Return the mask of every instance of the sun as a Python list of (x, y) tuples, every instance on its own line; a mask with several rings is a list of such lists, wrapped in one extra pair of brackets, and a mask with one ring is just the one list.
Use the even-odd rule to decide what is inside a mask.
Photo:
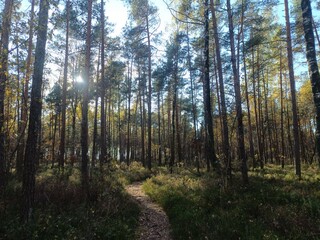
[(83, 79), (80, 75), (76, 77), (75, 81), (78, 83), (82, 83), (85, 81)]

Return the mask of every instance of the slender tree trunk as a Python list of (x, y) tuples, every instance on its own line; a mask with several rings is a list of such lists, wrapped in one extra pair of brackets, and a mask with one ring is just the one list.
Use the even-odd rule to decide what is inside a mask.
[(42, 100), (41, 95), (45, 57), (47, 34), (48, 16), (49, 4), (48, 0), (40, 0), (39, 18), (36, 47), (35, 52), (35, 60), (33, 77), (32, 82), (31, 100), (30, 105), (29, 125), (24, 162), (23, 179), (22, 190), (23, 194), (22, 211), (22, 218), (26, 223), (30, 220), (33, 209), (34, 202), (35, 180), (35, 174), (36, 170), (35, 167), (36, 157), (39, 156), (38, 151), (38, 140), (40, 135)]
[(66, 121), (66, 103), (67, 87), (68, 71), (69, 51), (69, 28), (70, 8), (70, 1), (68, 0), (66, 2), (66, 10), (67, 14), (66, 19), (66, 42), (64, 67), (64, 71), (62, 89), (62, 103), (61, 124), (60, 140), (59, 153), (59, 169), (64, 169), (65, 155), (65, 149)]
[(207, 166), (209, 171), (210, 163), (219, 173), (220, 169), (220, 165), (218, 160), (216, 156), (214, 144), (213, 122), (212, 117), (211, 97), (210, 84), (210, 72), (209, 49), (209, 9), (208, 0), (205, 0), (205, 25), (204, 54), (205, 59), (204, 64), (204, 74), (203, 85), (204, 93), (203, 91), (204, 103), (205, 120), (206, 140), (206, 150)]
[[(214, 57), (213, 60), (214, 67), (215, 81), (216, 87), (217, 101), (219, 117), (219, 126), (222, 131), (223, 131), (223, 124), (222, 115), (221, 106), (220, 89), (218, 76), (217, 69), (216, 59)], [(223, 139), (223, 136), (221, 131), (221, 139)], [(218, 149), (218, 154), (219, 152), (219, 146)], [(219, 143), (218, 141), (217, 144)]]
[(272, 135), (270, 123), (269, 109), (268, 96), (268, 70), (266, 76), (264, 74), (262, 79), (263, 83), (264, 101), (265, 122), (266, 122), (266, 127), (265, 131), (267, 132), (265, 139), (266, 139), (265, 150), (266, 148), (266, 159), (272, 163), (273, 163), (273, 157), (272, 142), (271, 137), (272, 139)]
[[(77, 158), (76, 149), (76, 116), (78, 101), (78, 90), (75, 90), (74, 103), (73, 101), (72, 112), (72, 130), (71, 134), (72, 138), (72, 146), (71, 153), (72, 151), (71, 158), (71, 165), (72, 167), (74, 163)], [(73, 84), (74, 88), (75, 88), (75, 83), (74, 86)]]
[(11, 19), (13, 7), (13, 0), (5, 0), (5, 6), (3, 11), (2, 28), (0, 46), (0, 192), (5, 185), (6, 175), (6, 168), (5, 147), (6, 139), (4, 128), (5, 120), (4, 116), (5, 116), (4, 102), (5, 98), (5, 94), (6, 84), (8, 77), (8, 65), (9, 43), (9, 38), (11, 27)]
[(170, 161), (169, 166), (171, 175), (173, 172), (173, 168), (175, 161), (175, 139), (176, 127), (175, 122), (176, 114), (177, 94), (177, 89), (176, 84), (174, 84), (173, 89), (173, 95), (172, 106), (171, 129), (172, 133), (171, 138), (171, 148)]
[(231, 61), (233, 72), (234, 85), (236, 105), (237, 123), (237, 130), (238, 144), (239, 152), (241, 163), (241, 170), (243, 182), (246, 184), (248, 183), (248, 178), (247, 159), (245, 151), (244, 136), (244, 131), (242, 111), (241, 100), (240, 83), (237, 66), (236, 61), (235, 46), (234, 41), (233, 20), (231, 7), (230, 0), (227, 0), (227, 6), (229, 25), (230, 44), (231, 50)]
[[(182, 162), (182, 151), (181, 134), (181, 111), (179, 109), (179, 105), (177, 101), (176, 104), (176, 130), (177, 148), (178, 162)], [(177, 94), (177, 100), (179, 99), (178, 96), (178, 91)]]
[(26, 62), (26, 69), (25, 73), (23, 89), (22, 98), (22, 102), (21, 115), (19, 127), (18, 131), (19, 133), (19, 138), (16, 163), (16, 168), (18, 176), (22, 176), (23, 166), (23, 162), (25, 146), (25, 135), (27, 124), (28, 118), (27, 120), (28, 114), (28, 101), (29, 85), (30, 77), (32, 73), (32, 67), (31, 69), (32, 59), (33, 40), (34, 28), (34, 17), (35, 15), (34, 10), (35, 0), (32, 0), (31, 3), (30, 17), (29, 21), (28, 48), (27, 53), (28, 51)]
[[(94, 116), (94, 120), (93, 139), (92, 150), (91, 163), (92, 167), (95, 167), (96, 163), (97, 147), (98, 126), (98, 109), (99, 91), (99, 78), (100, 62), (100, 58), (98, 58), (97, 68), (96, 77), (96, 86), (95, 84), (96, 90), (95, 101)], [(100, 53), (101, 49), (99, 45), (99, 49), (98, 56), (100, 56)]]
[[(246, 61), (244, 52), (244, 48), (243, 50), (243, 59), (244, 71), (245, 89), (246, 100), (248, 119), (249, 142), (250, 152), (250, 156), (252, 159), (253, 168), (257, 167), (256, 166), (255, 154), (254, 150), (253, 135), (252, 125), (251, 118), (251, 111), (249, 97), (248, 85), (248, 81), (246, 65)], [(243, 43), (243, 49), (244, 47), (244, 41)]]
[(194, 140), (198, 139), (197, 138), (197, 114), (195, 100), (195, 84), (192, 67), (191, 60), (190, 40), (189, 35), (189, 24), (187, 24), (187, 54), (188, 68), (190, 80), (191, 88), (191, 95), (192, 111), (194, 130)]
[(245, 86), (245, 93), (247, 110), (248, 120), (248, 125), (249, 151), (250, 157), (252, 161), (252, 165), (254, 169), (256, 166), (255, 154), (254, 150), (253, 135), (252, 125), (251, 118), (251, 114), (249, 97), (248, 84), (247, 70), (246, 61), (245, 47), (244, 40), (244, 35), (243, 31), (245, 6), (244, 5), (244, 1), (242, 0), (242, 3), (241, 8), (242, 6), (241, 15), (241, 23), (239, 35), (238, 40), (238, 73), (239, 75), (239, 70), (240, 54), (239, 56), (240, 48), (240, 38), (241, 40), (242, 46), (243, 62), (243, 66)]
[(148, 50), (148, 125), (148, 148), (147, 146), (148, 151), (147, 156), (148, 156), (147, 163), (148, 169), (151, 170), (152, 152), (151, 146), (152, 140), (152, 114), (151, 110), (152, 96), (152, 88), (151, 73), (152, 69), (151, 54), (151, 41), (149, 25), (149, 18), (150, 17), (146, 16), (147, 30)]
[(212, 13), (212, 18), (215, 46), (218, 73), (219, 79), (220, 95), (221, 107), (222, 117), (223, 127), (222, 131), (223, 141), (223, 146), (224, 160), (226, 164), (227, 172), (228, 175), (231, 176), (231, 170), (232, 166), (230, 156), (229, 132), (228, 128), (227, 113), (226, 103), (225, 99), (224, 84), (222, 66), (220, 43), (217, 23), (216, 12), (214, 2), (213, 0), (210, 0), (211, 11)]
[[(118, 138), (119, 146), (120, 162), (122, 163), (124, 160), (124, 155), (123, 136), (122, 131), (121, 114), (118, 114), (118, 120), (117, 118), (118, 126)], [(120, 87), (120, 83), (118, 83), (118, 90), (117, 88), (118, 96), (118, 101), (117, 99), (118, 107), (118, 112), (122, 111), (121, 110), (121, 100)]]
[(127, 115), (128, 113), (127, 122), (127, 151), (126, 160), (128, 167), (130, 163), (130, 150), (131, 126), (131, 103), (132, 79), (132, 70), (133, 72), (132, 65), (132, 60), (128, 65), (128, 72), (127, 76), (128, 80), (128, 102)]
[(303, 26), (305, 35), (306, 47), (306, 55), (308, 63), (309, 69), (309, 75), (311, 83), (313, 95), (313, 99), (315, 104), (316, 112), (316, 126), (315, 141), (318, 154), (318, 157), (320, 157), (320, 76), (317, 61), (315, 43), (313, 31), (312, 26), (312, 11), (311, 7), (310, 0), (301, 0), (301, 5), (303, 20)]
[(92, 150), (91, 163), (92, 167), (95, 167), (96, 163), (97, 148), (96, 144), (97, 146), (98, 125), (98, 93), (96, 93), (95, 99), (94, 116), (94, 122), (93, 137)]
[(107, 160), (107, 156), (106, 137), (106, 123), (105, 102), (106, 87), (105, 72), (105, 35), (105, 19), (104, 4), (104, 0), (101, 0), (101, 14), (100, 12), (101, 18), (101, 81), (100, 85), (101, 89), (101, 113), (100, 118), (101, 128), (100, 145), (101, 149), (100, 158), (100, 167), (102, 167), (103, 163)]
[(261, 80), (261, 73), (262, 71), (260, 63), (261, 59), (260, 47), (258, 44), (257, 49), (257, 68), (256, 75), (257, 73), (256, 82), (256, 91), (257, 107), (256, 111), (257, 117), (257, 128), (259, 136), (259, 143), (258, 141), (259, 146), (260, 160), (260, 165), (262, 165), (263, 166), (266, 161), (266, 153), (264, 145), (265, 141), (265, 134), (264, 119), (262, 104)]
[(158, 161), (158, 165), (161, 166), (162, 164), (162, 146), (161, 129), (162, 126), (161, 121), (161, 106), (160, 101), (161, 91), (160, 88), (157, 94), (158, 116), (158, 142), (159, 146)]
[[(167, 143), (166, 138), (167, 140), (167, 132), (168, 132), (166, 128), (165, 121), (164, 112), (165, 114), (164, 97), (162, 93), (161, 98), (161, 112), (163, 113), (162, 116), (162, 133), (161, 131), (162, 135), (162, 139), (164, 155), (164, 162), (165, 166), (167, 162), (166, 153), (166, 148), (167, 144), (165, 143)], [(169, 119), (169, 114), (168, 117)]]
[(91, 32), (92, 10), (92, 0), (88, 0), (88, 18), (87, 22), (86, 41), (85, 67), (84, 70), (84, 81), (85, 85), (83, 93), (82, 115), (81, 128), (81, 136), (82, 158), (82, 165), (81, 170), (82, 174), (82, 178), (81, 180), (83, 189), (88, 192), (88, 186), (89, 182), (88, 175), (88, 163), (89, 159), (88, 154), (88, 112), (89, 94), (90, 72), (90, 66), (91, 44)]
[(145, 157), (145, 116), (145, 109), (144, 105), (145, 99), (144, 100), (145, 92), (145, 80), (141, 75), (141, 69), (139, 65), (138, 67), (138, 74), (140, 81), (139, 86), (139, 90), (140, 108), (140, 112), (141, 130), (141, 161), (144, 167), (146, 166)]
[(282, 169), (284, 169), (285, 151), (284, 132), (284, 105), (283, 98), (284, 100), (283, 91), (283, 82), (282, 63), (282, 49), (280, 49), (280, 87), (280, 123), (281, 141), (281, 165)]
[(298, 118), (298, 114), (296, 96), (296, 92), (294, 75), (293, 62), (292, 48), (291, 33), (290, 25), (289, 14), (288, 0), (284, 0), (285, 6), (286, 25), (287, 41), (287, 50), (288, 58), (289, 76), (290, 80), (291, 96), (292, 107), (293, 119), (293, 126), (294, 146), (295, 164), (296, 170), (296, 174), (300, 179), (301, 177), (301, 170), (300, 149), (299, 133)]
[(259, 155), (258, 159), (260, 166), (260, 167), (262, 170), (264, 166), (262, 158), (263, 158), (263, 153), (261, 141), (260, 126), (260, 124), (258, 114), (257, 92), (255, 70), (255, 61), (254, 48), (252, 48), (252, 80), (253, 92), (254, 108), (255, 118), (256, 130), (257, 140)]
[(53, 131), (52, 144), (52, 160), (51, 158), (52, 164), (52, 169), (54, 166), (54, 164), (56, 160), (55, 148), (56, 138), (57, 127), (58, 119), (58, 113), (57, 110), (54, 116), (54, 127)]

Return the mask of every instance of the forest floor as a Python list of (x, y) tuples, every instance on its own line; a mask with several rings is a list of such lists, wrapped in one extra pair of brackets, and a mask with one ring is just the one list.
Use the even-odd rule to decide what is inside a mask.
[(126, 190), (130, 196), (138, 202), (141, 209), (141, 212), (139, 218), (139, 226), (137, 234), (137, 239), (142, 240), (155, 240), (159, 239), (164, 240), (172, 240), (170, 232), (171, 232), (168, 218), (166, 214), (160, 206), (152, 201), (144, 192), (142, 189), (142, 182), (137, 182), (130, 185), (126, 186)]

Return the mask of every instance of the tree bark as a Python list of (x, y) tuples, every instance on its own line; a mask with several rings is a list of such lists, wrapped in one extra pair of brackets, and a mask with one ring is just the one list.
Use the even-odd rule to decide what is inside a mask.
[[(96, 82), (95, 89), (96, 87), (95, 100), (94, 115), (93, 140), (92, 149), (91, 162), (91, 166), (94, 167), (96, 166), (97, 145), (98, 127), (98, 108), (99, 90), (99, 78), (100, 62), (100, 58), (98, 58), (97, 67), (96, 78)], [(100, 53), (101, 49), (99, 45), (99, 47), (98, 56), (100, 56)]]
[(26, 61), (26, 68), (23, 87), (22, 100), (21, 115), (19, 127), (18, 131), (19, 133), (19, 138), (17, 154), (16, 163), (16, 168), (18, 176), (22, 177), (23, 166), (23, 162), (25, 146), (25, 135), (27, 126), (28, 116), (28, 101), (29, 85), (30, 77), (32, 73), (32, 67), (31, 69), (32, 59), (33, 40), (34, 28), (34, 17), (35, 15), (34, 10), (35, 0), (32, 0), (31, 5), (29, 24), (28, 45), (28, 53)]
[(23, 179), (22, 192), (23, 190), (22, 215), (23, 222), (28, 222), (31, 218), (34, 202), (35, 180), (35, 174), (36, 170), (35, 167), (36, 159), (39, 155), (38, 140), (40, 136), (41, 122), (42, 100), (41, 94), (43, 78), (43, 73), (46, 49), (47, 31), (48, 22), (49, 0), (41, 0), (40, 4), (38, 26), (37, 40), (35, 52), (35, 57), (34, 70), (32, 82), (31, 100), (30, 104), (29, 125), (24, 162)]
[(226, 165), (227, 171), (227, 173), (230, 177), (231, 173), (231, 168), (232, 168), (230, 156), (229, 131), (228, 127), (227, 114), (226, 102), (225, 97), (224, 84), (221, 55), (220, 44), (218, 29), (217, 23), (216, 12), (214, 2), (215, 1), (211, 0), (210, 1), (211, 10), (212, 14), (213, 32), (215, 45), (215, 49), (217, 62), (218, 75), (219, 79), (220, 93), (221, 110), (222, 116), (223, 130), (222, 128), (223, 144), (223, 148), (224, 160)]
[(292, 48), (291, 33), (290, 25), (289, 14), (288, 0), (284, 0), (285, 6), (286, 29), (287, 39), (287, 52), (288, 58), (289, 76), (290, 80), (291, 96), (292, 107), (293, 119), (293, 128), (294, 146), (295, 164), (296, 170), (296, 174), (300, 179), (301, 177), (301, 169), (300, 150), (299, 131), (298, 118), (298, 114), (296, 96), (296, 92), (294, 75), (293, 60)]
[(82, 159), (82, 164), (81, 168), (82, 178), (81, 180), (83, 189), (84, 191), (88, 191), (89, 178), (88, 173), (88, 164), (89, 160), (88, 153), (88, 112), (89, 94), (90, 72), (91, 38), (91, 33), (92, 11), (92, 0), (88, 0), (88, 17), (87, 21), (86, 40), (86, 52), (85, 57), (84, 80), (84, 84), (85, 84), (83, 92), (82, 116), (81, 127), (81, 137)]
[(284, 132), (284, 105), (283, 86), (283, 81), (282, 62), (282, 50), (280, 50), (280, 67), (279, 65), (280, 71), (280, 92), (280, 124), (281, 142), (281, 165), (282, 169), (284, 169), (285, 161), (285, 151)]
[(130, 155), (131, 131), (131, 98), (132, 92), (131, 94), (132, 88), (132, 70), (133, 72), (132, 65), (132, 60), (129, 64), (128, 62), (128, 72), (127, 76), (128, 84), (128, 98), (127, 96), (128, 101), (127, 114), (128, 114), (127, 119), (127, 141), (126, 160), (128, 167), (130, 164)]
[(105, 102), (106, 89), (105, 74), (105, 35), (105, 19), (104, 4), (104, 0), (101, 0), (101, 52), (101, 81), (100, 85), (101, 89), (101, 113), (100, 117), (101, 127), (100, 145), (101, 149), (100, 158), (100, 167), (102, 167), (104, 162), (107, 160), (107, 156), (106, 135), (106, 123)]
[(316, 112), (316, 129), (315, 138), (316, 146), (318, 154), (318, 157), (320, 157), (320, 76), (317, 61), (315, 44), (314, 35), (312, 27), (312, 11), (311, 7), (310, 0), (301, 0), (301, 5), (303, 21), (303, 26), (305, 35), (306, 47), (306, 55), (308, 63), (309, 69), (309, 75), (311, 83), (313, 95), (313, 99), (315, 104)]
[(205, 0), (205, 27), (204, 31), (205, 35), (204, 42), (204, 71), (203, 88), (204, 92), (203, 93), (204, 101), (205, 123), (206, 139), (206, 143), (205, 147), (206, 147), (207, 168), (209, 171), (210, 163), (215, 170), (220, 171), (220, 165), (218, 160), (216, 156), (214, 142), (213, 124), (212, 115), (211, 99), (210, 82), (210, 72), (209, 49), (209, 9), (208, 0)]
[(152, 154), (152, 148), (151, 150), (152, 144), (151, 146), (152, 140), (152, 114), (151, 110), (152, 98), (152, 88), (151, 73), (152, 69), (151, 54), (151, 41), (149, 25), (149, 16), (146, 16), (146, 21), (147, 27), (146, 25), (147, 30), (148, 50), (148, 121), (147, 119), (148, 127), (148, 145), (147, 150), (148, 148), (147, 159), (147, 165), (149, 170), (151, 170)]
[(2, 29), (0, 47), (0, 192), (5, 185), (6, 175), (6, 168), (5, 145), (6, 139), (4, 128), (5, 120), (4, 116), (5, 116), (4, 104), (5, 96), (6, 83), (8, 79), (8, 65), (9, 43), (9, 38), (11, 27), (11, 21), (13, 5), (13, 0), (6, 0), (4, 9), (3, 14), (2, 25)]
[(65, 157), (65, 146), (66, 126), (66, 105), (67, 85), (68, 71), (69, 51), (69, 28), (70, 8), (70, 1), (68, 0), (66, 2), (66, 10), (67, 14), (66, 19), (66, 40), (64, 68), (63, 80), (62, 89), (62, 97), (61, 128), (60, 136), (59, 157), (59, 169), (64, 169)]
[(235, 47), (234, 41), (233, 20), (231, 7), (230, 0), (227, 0), (227, 7), (229, 26), (230, 43), (231, 53), (231, 61), (233, 72), (234, 86), (236, 106), (237, 126), (237, 135), (238, 141), (239, 155), (241, 163), (241, 170), (243, 182), (246, 184), (248, 183), (248, 178), (247, 159), (245, 151), (244, 136), (244, 131), (242, 111), (241, 100), (240, 82), (238, 72), (236, 60)]

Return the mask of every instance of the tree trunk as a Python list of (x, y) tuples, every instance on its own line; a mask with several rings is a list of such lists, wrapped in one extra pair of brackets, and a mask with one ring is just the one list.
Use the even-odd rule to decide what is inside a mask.
[[(100, 58), (98, 58), (97, 68), (96, 77), (96, 82), (95, 89), (96, 87), (95, 98), (94, 119), (93, 139), (92, 149), (91, 162), (92, 167), (95, 167), (96, 163), (97, 147), (98, 126), (98, 108), (99, 90), (99, 78), (100, 62)], [(99, 49), (98, 56), (100, 56), (100, 53), (101, 49), (99, 45)]]
[(151, 72), (152, 68), (151, 55), (151, 44), (149, 24), (149, 18), (150, 17), (146, 16), (147, 30), (148, 50), (148, 122), (147, 120), (148, 126), (148, 145), (147, 150), (148, 148), (147, 159), (147, 165), (149, 170), (151, 170), (152, 152), (151, 146), (152, 140), (152, 115), (151, 109), (152, 99), (152, 91)]
[(5, 185), (6, 175), (6, 165), (5, 150), (5, 146), (6, 138), (4, 129), (5, 117), (4, 119), (5, 113), (4, 107), (5, 93), (6, 84), (8, 77), (8, 65), (9, 43), (9, 38), (11, 26), (11, 19), (13, 7), (13, 0), (6, 0), (4, 9), (3, 13), (1, 39), (0, 44), (0, 192)]
[(35, 57), (34, 70), (32, 82), (31, 100), (30, 104), (29, 125), (24, 162), (23, 179), (22, 190), (23, 194), (22, 211), (22, 218), (26, 223), (30, 220), (33, 208), (34, 202), (35, 180), (35, 174), (36, 170), (35, 167), (36, 157), (39, 156), (38, 151), (38, 140), (40, 136), (42, 101), (41, 94), (43, 78), (43, 73), (45, 58), (47, 33), (49, 2), (48, 0), (41, 0), (40, 3), (38, 27), (36, 48), (35, 51)]
[(127, 141), (126, 160), (128, 167), (130, 163), (130, 147), (131, 129), (130, 131), (131, 123), (131, 103), (132, 79), (132, 60), (128, 65), (128, 76), (127, 74), (128, 82), (128, 102), (127, 115), (128, 113), (127, 122)]
[(255, 51), (253, 46), (252, 48), (252, 81), (253, 91), (254, 109), (255, 117), (256, 131), (258, 148), (259, 154), (258, 159), (260, 166), (260, 167), (262, 170), (264, 166), (262, 158), (263, 158), (263, 151), (261, 142), (260, 125), (258, 113), (258, 106), (257, 93), (255, 67), (255, 57), (254, 53)]
[(57, 127), (58, 117), (58, 113), (56, 112), (54, 116), (54, 126), (52, 140), (52, 154), (51, 158), (52, 156), (51, 162), (52, 160), (52, 165), (51, 169), (52, 168), (54, 167), (54, 165), (56, 158), (55, 149), (56, 137)]
[[(171, 175), (173, 172), (173, 168), (175, 161), (175, 137), (176, 127), (175, 123), (176, 113), (177, 92), (177, 88), (175, 83), (173, 87), (172, 111), (171, 124), (171, 126), (172, 135), (171, 136), (171, 146), (170, 161), (169, 166)], [(175, 77), (176, 79), (176, 76)]]
[(284, 169), (285, 151), (284, 132), (284, 103), (283, 98), (284, 100), (283, 91), (283, 82), (282, 63), (282, 50), (280, 50), (280, 67), (279, 65), (280, 71), (280, 92), (280, 124), (281, 142), (281, 165), (282, 169)]
[(88, 192), (88, 186), (89, 182), (88, 175), (88, 163), (89, 159), (88, 154), (88, 112), (89, 94), (90, 72), (90, 66), (91, 44), (91, 33), (92, 11), (92, 0), (88, 0), (88, 17), (87, 21), (86, 42), (85, 67), (84, 72), (84, 83), (85, 85), (83, 95), (82, 113), (81, 130), (81, 136), (82, 158), (82, 164), (81, 168), (82, 178), (81, 180), (83, 189)]
[(242, 112), (241, 100), (240, 83), (237, 66), (236, 62), (236, 58), (234, 40), (233, 21), (230, 0), (227, 0), (227, 6), (229, 26), (230, 43), (231, 51), (231, 62), (233, 71), (234, 87), (236, 104), (237, 126), (237, 133), (239, 153), (241, 162), (241, 170), (243, 182), (246, 184), (248, 183), (248, 177), (247, 160), (245, 151), (244, 136), (244, 130)]
[[(248, 121), (249, 142), (250, 152), (250, 156), (252, 159), (253, 168), (257, 167), (256, 166), (255, 154), (254, 150), (253, 135), (252, 125), (251, 118), (251, 111), (249, 98), (248, 83), (247, 71), (246, 66), (246, 62), (244, 52), (244, 48), (243, 51), (243, 61), (244, 71), (245, 89), (246, 103), (247, 107)], [(244, 40), (243, 42), (243, 49), (244, 47)]]
[(224, 84), (222, 66), (220, 43), (217, 23), (216, 12), (214, 2), (213, 0), (210, 0), (210, 3), (212, 15), (213, 31), (214, 36), (215, 48), (217, 63), (218, 75), (219, 79), (220, 95), (221, 108), (222, 116), (223, 130), (222, 128), (223, 144), (223, 148), (224, 160), (226, 165), (227, 171), (227, 173), (230, 177), (231, 173), (231, 167), (232, 169), (229, 149), (230, 151), (229, 138), (229, 134), (227, 116), (227, 111), (225, 97)]
[(160, 101), (161, 91), (160, 88), (157, 94), (158, 116), (158, 141), (159, 147), (158, 152), (159, 150), (158, 155), (158, 165), (161, 166), (162, 164), (162, 146), (161, 129), (162, 125), (161, 124), (161, 106)]
[[(91, 164), (92, 167), (95, 167), (96, 163), (97, 148), (96, 144), (97, 146), (98, 125), (97, 127), (98, 123), (98, 93), (96, 92), (95, 100), (94, 115), (93, 140), (92, 147)], [(98, 73), (97, 75), (99, 75)], [(99, 67), (98, 68), (99, 70)], [(98, 77), (97, 78), (98, 80)], [(97, 90), (98, 92), (98, 89)]]
[(312, 87), (313, 97), (316, 109), (316, 132), (315, 134), (317, 151), (318, 153), (318, 157), (320, 157), (320, 76), (317, 61), (315, 43), (313, 31), (312, 26), (312, 11), (311, 7), (310, 0), (301, 0), (301, 4), (303, 20), (303, 26), (305, 35), (306, 47), (306, 55), (308, 63), (309, 69), (309, 75)]
[[(178, 162), (182, 162), (182, 151), (181, 134), (181, 111), (179, 109), (179, 105), (177, 101), (176, 106), (176, 132), (177, 148)], [(177, 93), (177, 100), (178, 98), (178, 91)]]
[(106, 87), (105, 76), (105, 38), (104, 34), (105, 30), (105, 19), (104, 4), (104, 0), (101, 0), (101, 52), (101, 85), (100, 83), (101, 91), (101, 113), (100, 117), (101, 127), (100, 146), (101, 150), (100, 157), (100, 167), (102, 167), (104, 162), (106, 162), (107, 158), (106, 134), (106, 123), (105, 102)]
[(285, 6), (286, 27), (287, 39), (287, 52), (288, 58), (289, 76), (290, 80), (291, 96), (292, 107), (293, 119), (293, 128), (294, 146), (295, 164), (296, 170), (296, 174), (300, 179), (301, 177), (301, 170), (300, 149), (299, 133), (298, 118), (298, 114), (296, 96), (296, 92), (294, 75), (293, 62), (292, 48), (291, 33), (290, 25), (289, 14), (288, 0), (284, 0)]
[(29, 24), (28, 47), (28, 53), (26, 61), (26, 69), (25, 73), (23, 91), (22, 96), (22, 100), (21, 117), (18, 131), (19, 133), (19, 138), (16, 162), (16, 168), (18, 176), (22, 176), (23, 166), (23, 162), (25, 146), (25, 136), (28, 118), (28, 101), (29, 85), (30, 77), (32, 73), (31, 65), (32, 59), (33, 40), (34, 28), (34, 17), (35, 15), (34, 10), (35, 0), (32, 0), (31, 5)]
[[(76, 116), (78, 101), (78, 92), (79, 91), (75, 90), (75, 94), (73, 102), (72, 111), (72, 130), (71, 134), (72, 138), (71, 158), (71, 165), (72, 167), (74, 163), (77, 158), (76, 149)], [(73, 82), (74, 89), (76, 89), (75, 83)]]
[(145, 105), (144, 107), (145, 99), (145, 80), (141, 75), (141, 69), (139, 65), (138, 67), (138, 76), (140, 80), (139, 85), (139, 92), (140, 108), (140, 112), (141, 130), (141, 161), (144, 167), (146, 167), (145, 156), (145, 118), (146, 120), (145, 113)]
[(196, 90), (195, 84), (192, 67), (191, 60), (190, 40), (189, 33), (189, 24), (187, 24), (187, 61), (190, 80), (191, 94), (192, 113), (193, 122), (194, 128), (194, 140), (198, 139), (197, 138), (197, 113), (195, 99), (195, 88)]
[(66, 10), (67, 14), (66, 19), (66, 40), (64, 68), (63, 82), (62, 87), (62, 97), (61, 128), (60, 136), (59, 157), (59, 169), (64, 169), (65, 157), (65, 149), (66, 121), (66, 103), (67, 87), (68, 71), (69, 51), (69, 28), (70, 8), (70, 1), (68, 0), (66, 2)]
[(205, 28), (204, 51), (204, 72), (203, 87), (204, 93), (203, 91), (204, 103), (205, 120), (206, 140), (206, 149), (207, 167), (209, 171), (210, 167), (210, 163), (217, 171), (220, 171), (219, 167), (219, 163), (215, 153), (214, 140), (213, 128), (212, 111), (211, 103), (210, 82), (210, 72), (209, 49), (209, 11), (208, 0), (206, 0), (204, 5), (205, 9)]

